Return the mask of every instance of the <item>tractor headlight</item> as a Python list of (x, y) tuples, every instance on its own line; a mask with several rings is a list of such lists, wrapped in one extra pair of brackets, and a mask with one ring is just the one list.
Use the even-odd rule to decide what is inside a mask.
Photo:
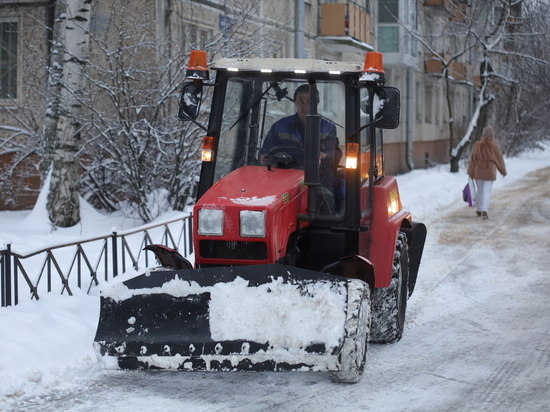
[(223, 211), (218, 209), (200, 209), (198, 213), (198, 232), (200, 235), (219, 236), (223, 236)]
[(254, 211), (244, 210), (240, 212), (240, 233), (241, 237), (266, 237), (266, 222), (265, 211)]

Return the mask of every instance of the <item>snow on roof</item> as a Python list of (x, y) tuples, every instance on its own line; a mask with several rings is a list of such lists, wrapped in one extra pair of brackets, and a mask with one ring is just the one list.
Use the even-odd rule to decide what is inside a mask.
[(359, 63), (354, 63), (306, 59), (301, 59), (287, 58), (283, 59), (267, 58), (231, 59), (224, 58), (215, 62), (212, 67), (214, 69), (223, 69), (245, 71), (261, 71), (286, 72), (304, 71), (305, 72), (324, 72), (328, 73), (333, 71), (346, 72), (361, 72), (363, 66)]

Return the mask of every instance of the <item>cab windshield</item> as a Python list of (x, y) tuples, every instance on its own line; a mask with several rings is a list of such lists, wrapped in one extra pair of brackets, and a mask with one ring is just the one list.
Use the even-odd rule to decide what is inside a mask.
[[(225, 97), (214, 180), (217, 181), (235, 169), (247, 165), (268, 165), (300, 169), (304, 169), (304, 141), (305, 133), (304, 116), (310, 112), (310, 100), (309, 87), (306, 79), (232, 77), (228, 80)], [(321, 116), (320, 143), (320, 180), (322, 186), (339, 198), (344, 187), (343, 174), (337, 173), (343, 164), (345, 112), (345, 85), (340, 81), (317, 81), (317, 111)], [(284, 164), (278, 163), (283, 158)]]
[[(233, 170), (244, 165), (255, 165), (260, 164), (260, 153), (266, 138), (273, 124), (279, 120), (297, 115), (297, 108), (294, 100), (296, 89), (307, 84), (306, 80), (296, 80), (256, 79), (235, 77), (229, 79), (227, 87), (223, 112), (215, 180), (216, 181)], [(340, 149), (344, 148), (344, 85), (338, 81), (318, 81), (317, 86), (319, 93), (319, 103), (316, 109), (324, 121), (333, 125), (339, 142)], [(295, 132), (293, 126), (300, 128), (289, 119), (288, 130)]]

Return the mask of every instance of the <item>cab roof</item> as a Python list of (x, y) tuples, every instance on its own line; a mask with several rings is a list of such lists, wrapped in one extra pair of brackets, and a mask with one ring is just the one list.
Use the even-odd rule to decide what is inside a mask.
[(231, 59), (223, 58), (213, 63), (211, 67), (216, 70), (240, 71), (255, 72), (278, 72), (301, 73), (312, 73), (310, 72), (324, 73), (361, 72), (363, 67), (362, 63), (354, 63), (306, 59), (284, 58), (261, 58)]

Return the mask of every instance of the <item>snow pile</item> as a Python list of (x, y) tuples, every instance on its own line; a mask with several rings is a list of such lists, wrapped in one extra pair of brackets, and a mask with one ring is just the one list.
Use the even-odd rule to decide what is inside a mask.
[(3, 401), (9, 403), (11, 398), (22, 396), (40, 396), (49, 388), (65, 388), (77, 382), (82, 376), (98, 370), (95, 354), (90, 343), (93, 339), (99, 313), (98, 297), (81, 294), (71, 298), (54, 295), (44, 295), (39, 301), (25, 302), (15, 307), (0, 308), (0, 411)]
[[(273, 346), (287, 348), (306, 347), (312, 343), (325, 342), (328, 348), (337, 347), (344, 334), (343, 327), (345, 321), (346, 293), (344, 284), (335, 285), (328, 282), (297, 286), (283, 282), (281, 278), (275, 279), (270, 283), (248, 288), (248, 282), (239, 278), (234, 282), (214, 285), (210, 309), (210, 323), (213, 340), (228, 340), (247, 339), (257, 342), (269, 341)], [(281, 301), (287, 303), (282, 308)], [(288, 311), (288, 307), (292, 307), (293, 311)]]

